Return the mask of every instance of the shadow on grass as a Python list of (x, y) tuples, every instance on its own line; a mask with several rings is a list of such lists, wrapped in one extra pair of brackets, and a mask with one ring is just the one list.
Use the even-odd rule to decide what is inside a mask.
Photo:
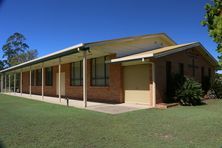
[(202, 101), (193, 102), (189, 103), (191, 102), (187, 103), (181, 102), (183, 103), (180, 102), (178, 103), (182, 106), (200, 106), (207, 105), (207, 103), (206, 102), (201, 100)]
[(0, 148), (6, 148), (6, 147), (0, 139)]

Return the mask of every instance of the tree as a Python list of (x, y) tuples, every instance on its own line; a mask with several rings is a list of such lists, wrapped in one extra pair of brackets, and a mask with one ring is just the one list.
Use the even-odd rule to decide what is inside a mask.
[(8, 67), (16, 65), (27, 61), (36, 58), (38, 54), (37, 50), (30, 50), (28, 45), (25, 43), (26, 39), (25, 36), (19, 33), (14, 33), (14, 34), (10, 36), (7, 40), (5, 46), (4, 44), (2, 48), (3, 52), (3, 55), (5, 66)]
[(210, 4), (206, 4), (205, 9), (206, 11), (205, 18), (202, 22), (203, 27), (204, 26), (207, 26), (209, 34), (209, 36), (213, 38), (214, 41), (218, 44), (217, 49), (218, 53), (220, 54), (218, 58), (219, 58), (219, 60), (220, 70), (222, 67), (222, 1), (220, 0), (212, 0), (212, 3)]
[(26, 52), (16, 55), (12, 58), (12, 63), (19, 63), (17, 64), (22, 63), (23, 63), (27, 61), (29, 61), (36, 58), (38, 54), (37, 50), (33, 49), (35, 50), (27, 50)]
[(3, 70), (4, 68), (4, 62), (0, 60), (0, 70)]

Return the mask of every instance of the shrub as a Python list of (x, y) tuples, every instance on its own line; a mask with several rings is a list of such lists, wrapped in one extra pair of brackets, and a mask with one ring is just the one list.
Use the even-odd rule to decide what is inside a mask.
[(216, 75), (214, 80), (212, 84), (211, 90), (214, 91), (215, 94), (218, 99), (222, 99), (222, 77), (221, 77), (218, 75)]
[(183, 105), (201, 105), (202, 103), (201, 98), (202, 100), (203, 91), (201, 87), (201, 84), (190, 78), (186, 77), (185, 76), (185, 80), (183, 84), (179, 87), (178, 88), (175, 93), (176, 97), (176, 100), (182, 104)]

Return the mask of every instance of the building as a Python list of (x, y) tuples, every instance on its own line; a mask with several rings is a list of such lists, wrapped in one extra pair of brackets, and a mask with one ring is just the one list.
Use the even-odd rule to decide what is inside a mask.
[(170, 86), (168, 78), (172, 73), (177, 73), (192, 77), (198, 81), (201, 82), (205, 76), (211, 77), (214, 75), (217, 62), (209, 52), (198, 42), (183, 44), (177, 44), (169, 37), (163, 33), (158, 34), (154, 34), (130, 37), (87, 43), (82, 43), (59, 51), (15, 66), (0, 71), (1, 77), (1, 92), (10, 92), (34, 94), (45, 96), (66, 97), (74, 99), (82, 99), (86, 107), (87, 100), (102, 102), (119, 103), (125, 102), (146, 104), (150, 106), (154, 106), (158, 103), (164, 102), (168, 88)]

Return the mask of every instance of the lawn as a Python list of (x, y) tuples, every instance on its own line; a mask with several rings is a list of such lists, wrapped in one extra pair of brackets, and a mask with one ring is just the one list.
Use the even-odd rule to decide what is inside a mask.
[(101, 147), (101, 148), (108, 147), (116, 148), (121, 147), (147, 147), (206, 147), (222, 147), (222, 100), (210, 100), (207, 105), (195, 107), (176, 107), (166, 110), (148, 109), (115, 115), (112, 115), (85, 110), (79, 109), (52, 104), (10, 96), (0, 95), (0, 147), (29, 147), (88, 147), (86, 148)]

